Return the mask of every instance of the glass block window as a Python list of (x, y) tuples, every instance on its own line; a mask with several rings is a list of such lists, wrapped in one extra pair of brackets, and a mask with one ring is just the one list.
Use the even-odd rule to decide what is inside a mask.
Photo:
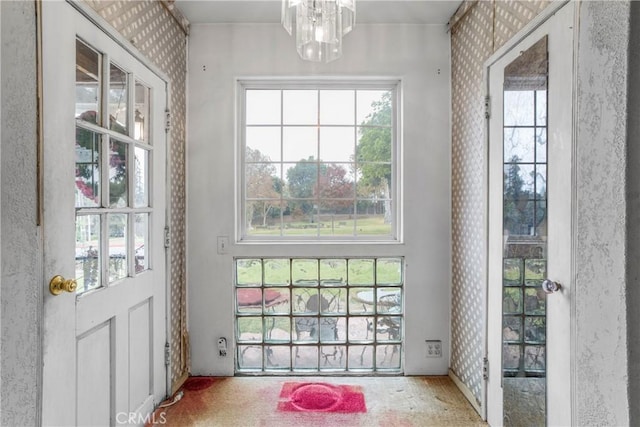
[(301, 374), (305, 373), (324, 374), (336, 373), (349, 374), (378, 372), (402, 373), (403, 346), (403, 258), (244, 258), (235, 260), (235, 293), (236, 373)]

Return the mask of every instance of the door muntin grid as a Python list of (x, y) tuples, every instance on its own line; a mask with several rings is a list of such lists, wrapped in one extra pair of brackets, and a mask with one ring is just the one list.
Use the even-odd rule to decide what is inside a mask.
[(316, 374), (401, 373), (403, 344), (403, 259), (399, 257), (383, 258), (238, 258), (235, 262), (236, 373), (295, 374), (312, 373)]

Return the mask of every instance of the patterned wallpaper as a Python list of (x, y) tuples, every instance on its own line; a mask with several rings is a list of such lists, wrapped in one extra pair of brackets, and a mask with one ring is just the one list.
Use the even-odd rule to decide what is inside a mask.
[(482, 404), (482, 364), (484, 341), (484, 307), (486, 254), (484, 235), (486, 220), (486, 202), (484, 192), (486, 153), (484, 138), (485, 121), (484, 112), (485, 82), (483, 78), (484, 62), (519, 30), (547, 6), (549, 0), (467, 0), (451, 20), (452, 72), (452, 319), (451, 331), (452, 335), (451, 369), (473, 394), (480, 408)]
[(186, 311), (185, 208), (186, 203), (185, 180), (185, 139), (186, 117), (186, 68), (188, 23), (169, 3), (151, 0), (137, 1), (125, 1), (84, 0), (84, 1), (128, 40), (153, 63), (170, 78), (171, 88), (170, 98), (171, 118), (171, 128), (169, 142), (170, 203), (171, 251), (170, 305), (171, 331), (171, 372), (172, 392), (176, 391), (189, 373), (189, 346), (186, 322)]

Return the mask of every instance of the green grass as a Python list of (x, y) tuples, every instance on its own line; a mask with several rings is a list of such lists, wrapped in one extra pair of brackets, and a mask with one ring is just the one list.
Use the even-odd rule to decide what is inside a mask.
[[(317, 236), (318, 234), (322, 236), (351, 236), (355, 235), (378, 236), (386, 236), (391, 234), (391, 224), (385, 223), (383, 215), (373, 217), (363, 217), (356, 220), (352, 219), (330, 219), (323, 220), (318, 223), (302, 222), (293, 222), (285, 223), (285, 229), (281, 231), (284, 236)], [(247, 232), (251, 236), (280, 236), (280, 228), (277, 226), (271, 226), (266, 228), (255, 228)]]
[[(402, 260), (398, 258), (379, 258), (376, 263), (374, 258), (352, 259), (303, 259), (273, 258), (264, 260), (264, 264), (260, 259), (242, 259), (237, 261), (237, 284), (244, 285), (285, 286), (289, 284), (303, 283), (307, 281), (323, 281), (324, 285), (331, 286), (331, 282), (335, 281), (336, 285), (348, 283), (350, 285), (375, 285), (377, 276), (377, 284), (392, 284), (396, 285), (402, 283)], [(263, 266), (264, 268), (264, 281), (263, 278)]]

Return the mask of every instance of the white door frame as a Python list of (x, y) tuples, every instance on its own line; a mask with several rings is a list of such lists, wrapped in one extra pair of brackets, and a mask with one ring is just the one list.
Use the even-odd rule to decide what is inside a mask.
[[(171, 100), (171, 85), (169, 77), (154, 64), (130, 42), (126, 39), (93, 9), (85, 3), (71, 0), (64, 0), (93, 25), (95, 26), (96, 30), (104, 33), (123, 49), (151, 72), (164, 82), (164, 90), (166, 98), (166, 114), (165, 155), (164, 169), (166, 173), (164, 179), (166, 205), (164, 213), (160, 212), (158, 218), (168, 227), (171, 216), (170, 189), (170, 131), (170, 124), (168, 120)], [(165, 309), (164, 324), (164, 342), (170, 349), (171, 337), (170, 285), (171, 281), (170, 247), (165, 239), (165, 249), (164, 254), (159, 254), (155, 256), (165, 259), (164, 278)], [(38, 398), (39, 402), (37, 419), (42, 423), (44, 404), (43, 372), (42, 368), (38, 373), (39, 394)], [(165, 372), (164, 397), (171, 392), (171, 365), (169, 357), (169, 363), (165, 363)], [(43, 288), (44, 299), (49, 298), (49, 282), (47, 277), (43, 277)], [(42, 13), (37, 13), (37, 24), (38, 34), (42, 33)], [(46, 347), (43, 343), (40, 347), (40, 360), (44, 360)], [(43, 77), (43, 64), (40, 60), (38, 74)], [(45, 319), (45, 308), (43, 303), (41, 307), (41, 319)], [(64, 396), (60, 396), (61, 403), (68, 399)], [(41, 78), (38, 84), (41, 88), (44, 80)], [(68, 325), (67, 320), (63, 320), (63, 324)], [(60, 403), (60, 408), (67, 408)], [(43, 165), (39, 164), (40, 172)], [(46, 251), (44, 245), (42, 251)], [(48, 407), (53, 405), (49, 402)], [(47, 337), (43, 336), (43, 340)]]
[[(571, 155), (571, 243), (570, 282), (575, 283), (575, 266), (576, 206), (576, 170), (575, 166), (576, 138), (575, 126), (577, 113), (576, 109), (577, 63), (577, 51), (580, 1), (570, 0), (553, 1), (539, 14), (535, 17), (516, 34), (486, 60), (483, 67), (483, 75), (487, 103), (486, 109), (489, 114), (501, 114), (492, 108), (490, 97), (490, 69), (493, 65), (534, 32), (568, 3), (574, 3), (573, 20), (573, 47), (571, 55), (573, 59), (571, 97), (572, 108), (571, 117), (572, 122), (571, 127), (570, 147)], [(484, 362), (483, 383), (481, 392), (482, 406), (481, 416), (485, 421), (490, 417), (490, 409), (488, 405), (488, 381), (490, 375), (501, 375), (502, 366), (488, 366), (490, 319), (489, 312), (489, 265), (490, 261), (489, 250), (490, 237), (489, 232), (489, 174), (490, 121), (488, 115), (485, 122), (484, 154), (485, 152), (484, 177), (485, 222), (483, 233), (484, 250), (486, 258), (484, 284), (483, 288), (484, 322), (483, 358)], [(576, 338), (575, 291), (570, 299), (570, 322), (569, 326), (570, 346), (569, 368), (570, 382), (562, 392), (569, 392), (570, 396), (571, 408), (566, 408), (568, 420), (575, 420), (576, 407), (575, 400), (575, 347)], [(547, 387), (547, 402), (553, 404), (552, 392)]]

